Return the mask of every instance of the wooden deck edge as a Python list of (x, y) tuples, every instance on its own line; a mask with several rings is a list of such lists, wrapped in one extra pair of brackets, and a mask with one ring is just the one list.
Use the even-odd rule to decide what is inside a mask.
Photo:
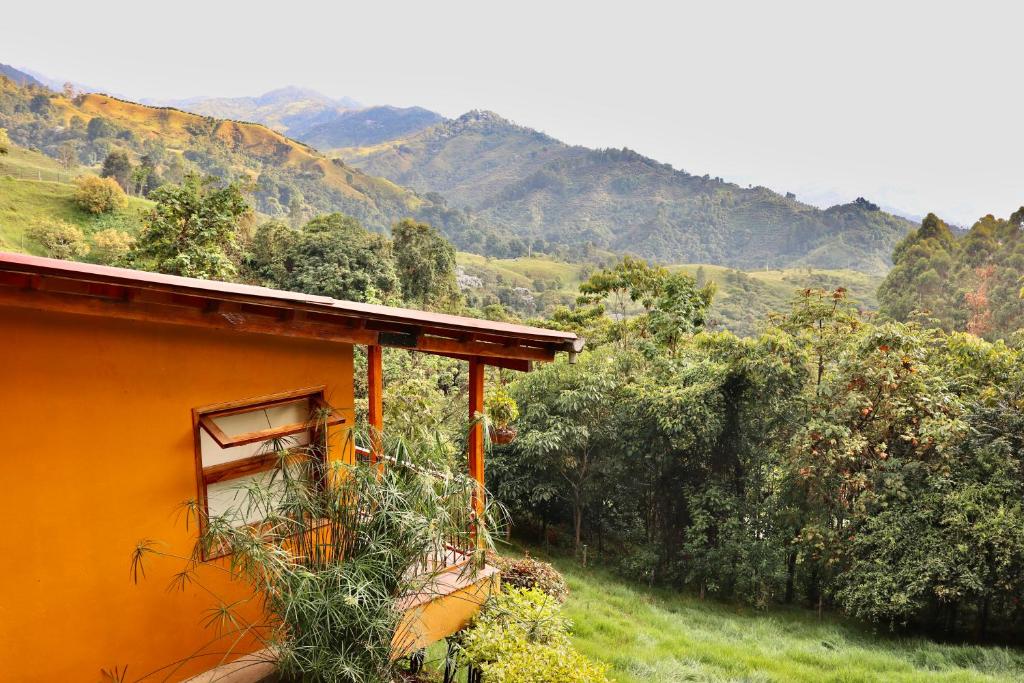
[(268, 648), (253, 653), (244, 655), (232, 662), (219, 666), (187, 679), (182, 683), (277, 683), (278, 679), (273, 654)]

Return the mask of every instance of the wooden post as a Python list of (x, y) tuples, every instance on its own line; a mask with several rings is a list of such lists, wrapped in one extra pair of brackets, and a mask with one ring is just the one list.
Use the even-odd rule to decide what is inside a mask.
[(367, 345), (368, 409), (368, 423), (370, 430), (370, 457), (371, 463), (375, 463), (382, 454), (382, 435), (383, 425), (382, 402), (383, 383), (382, 372), (382, 347), (378, 345)]
[[(468, 442), (468, 454), (469, 474), (477, 483), (473, 498), (473, 506), (479, 523), (483, 523), (484, 505), (484, 443), (483, 424), (476, 418), (484, 412), (484, 375), (485, 365), (480, 358), (472, 358), (469, 362), (469, 416), (471, 423)], [(478, 535), (477, 541), (478, 547), (481, 540)]]

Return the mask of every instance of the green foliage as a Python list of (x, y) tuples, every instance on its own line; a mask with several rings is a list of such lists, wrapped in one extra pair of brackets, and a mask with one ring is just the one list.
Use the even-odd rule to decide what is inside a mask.
[(122, 209), (127, 205), (127, 199), (120, 185), (112, 178), (102, 178), (92, 175), (82, 175), (75, 180), (74, 200), (83, 209), (92, 214), (108, 213)]
[(385, 236), (366, 231), (356, 219), (338, 213), (312, 219), (299, 231), (293, 231), (279, 223), (264, 225), (257, 232), (250, 263), (251, 272), (264, 283), (284, 289), (348, 300), (379, 303), (394, 300), (401, 290), (395, 269), (391, 245)]
[(932, 214), (925, 218), (921, 226), (898, 245), (894, 252), (894, 267), (879, 288), (880, 311), (888, 318), (905, 321), (920, 312), (947, 331), (966, 331), (990, 339), (1007, 338), (1024, 325), (1024, 304), (1019, 295), (1021, 274), (1024, 270), (1024, 239), (1021, 235), (1024, 211), (1018, 211), (1005, 220), (988, 215), (978, 220), (966, 234), (956, 237), (944, 223)]
[(423, 307), (430, 305), (441, 307), (449, 306), (458, 298), (458, 290), (455, 279), (455, 251), (452, 245), (429, 225), (404, 218), (392, 227), (393, 246), (395, 265), (401, 282), (403, 297), (406, 302), (415, 303)]
[(99, 262), (108, 265), (123, 265), (135, 242), (135, 238), (127, 232), (114, 228), (106, 228), (95, 233), (92, 237), (93, 246), (92, 257)]
[(209, 279), (229, 279), (235, 272), (235, 267), (230, 257), (231, 252), (235, 249), (238, 221), (249, 209), (237, 186), (231, 185), (219, 187), (216, 179), (190, 174), (180, 186), (162, 186), (150, 196), (157, 204), (147, 217), (145, 227), (130, 255), (132, 262), (147, 269), (170, 274)]
[(133, 165), (127, 153), (116, 149), (108, 154), (103, 163), (101, 174), (102, 178), (111, 178), (115, 180), (123, 190), (127, 191), (130, 186), (131, 176), (133, 169)]
[(83, 257), (89, 253), (90, 247), (82, 231), (76, 226), (60, 220), (50, 220), (36, 223), (28, 229), (27, 236), (39, 244), (47, 256), (60, 259), (73, 260)]
[(505, 428), (519, 417), (518, 405), (503, 384), (499, 384), (496, 388), (489, 393), (485, 401), (486, 414), (490, 421), (498, 428)]
[[(133, 556), (132, 574), (137, 580), (156, 556), (184, 561), (183, 569), (172, 578), (171, 589), (197, 586), (215, 601), (208, 624), (217, 630), (230, 656), (238, 643), (251, 638), (275, 652), (277, 668), (285, 678), (320, 683), (378, 683), (395, 679), (398, 655), (419, 626), (413, 619), (409, 632), (402, 630), (401, 599), (429, 592), (444, 566), (430, 569), (424, 558), (444, 556), (447, 542), (470, 548), (472, 498), (477, 484), (463, 473), (431, 474), (392, 457), (387, 468), (325, 460), (320, 446), (299, 446), (287, 438), (274, 443), (278, 459), (276, 466), (263, 477), (238, 485), (233, 504), (221, 514), (204, 519), (203, 531), (189, 558), (179, 557), (151, 542), (140, 542)], [(225, 570), (250, 589), (244, 598), (227, 603), (209, 584), (208, 577)], [(187, 506), (191, 523), (206, 513), (194, 503)], [(251, 622), (242, 615), (255, 607), (262, 610), (262, 618)], [(224, 567), (203, 561), (209, 555), (226, 555)], [(480, 567), (473, 560), (465, 571)]]
[(518, 511), (536, 510), (560, 501), (571, 508), (575, 545), (580, 545), (585, 511), (598, 494), (597, 482), (612, 452), (611, 445), (616, 436), (611, 418), (619, 404), (615, 395), (619, 373), (613, 357), (606, 353), (585, 354), (575, 365), (560, 360), (526, 376), (515, 385), (512, 393), (517, 403), (523, 407), (519, 420), (520, 434), (505, 457), (496, 458), (493, 470), (502, 492), (501, 497), (504, 502)]
[(603, 666), (593, 663), (573, 648), (568, 637), (570, 627), (568, 621), (559, 614), (558, 602), (539, 590), (506, 588), (488, 602), (462, 637), (463, 652), (470, 663), (481, 670), (485, 681), (497, 683), (602, 683), (607, 681)]

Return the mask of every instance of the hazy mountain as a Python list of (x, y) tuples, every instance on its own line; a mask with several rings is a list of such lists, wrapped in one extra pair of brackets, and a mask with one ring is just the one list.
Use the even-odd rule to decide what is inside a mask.
[(0, 63), (0, 75), (5, 77), (20, 85), (28, 85), (43, 86), (42, 82), (27, 72), (17, 69), (12, 66), (6, 64)]
[[(439, 193), (455, 206), (466, 207), (481, 223), (545, 249), (552, 244), (628, 251), (666, 262), (704, 262), (751, 268), (809, 265), (825, 268), (851, 268), (877, 273), (887, 270), (894, 245), (914, 226), (908, 221), (888, 214), (864, 199), (823, 210), (761, 187), (745, 188), (707, 176), (695, 176), (627, 150), (596, 150), (568, 145), (535, 130), (514, 124), (491, 112), (473, 111), (453, 121), (444, 121), (417, 133), (370, 148), (351, 147), (337, 152), (351, 164), (419, 191)], [(485, 234), (459, 242), (464, 249), (489, 251)]]
[(307, 126), (293, 128), (289, 132), (293, 137), (320, 149), (328, 150), (333, 148), (372, 145), (413, 134), (443, 120), (441, 115), (420, 107), (401, 108), (390, 106), (376, 106), (341, 113), (326, 121)]
[(311, 89), (292, 86), (288, 86), (253, 97), (196, 97), (178, 100), (144, 100), (143, 103), (158, 106), (168, 106), (215, 118), (261, 123), (281, 132), (292, 134), (293, 129), (297, 127), (305, 129), (330, 120), (344, 112), (362, 107), (356, 100), (345, 97), (336, 100)]

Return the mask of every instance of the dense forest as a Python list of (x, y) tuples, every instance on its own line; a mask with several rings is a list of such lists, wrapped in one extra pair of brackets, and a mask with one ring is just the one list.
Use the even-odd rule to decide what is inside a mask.
[(882, 314), (895, 319), (906, 320), (917, 314), (924, 314), (943, 329), (967, 331), (990, 340), (1008, 338), (1024, 326), (1024, 303), (1019, 295), (1024, 271), (1024, 239), (1022, 235), (1024, 207), (1003, 220), (990, 214), (977, 221), (966, 233), (956, 234), (942, 220), (930, 213), (919, 227), (899, 244), (894, 253), (894, 266), (878, 291)]

